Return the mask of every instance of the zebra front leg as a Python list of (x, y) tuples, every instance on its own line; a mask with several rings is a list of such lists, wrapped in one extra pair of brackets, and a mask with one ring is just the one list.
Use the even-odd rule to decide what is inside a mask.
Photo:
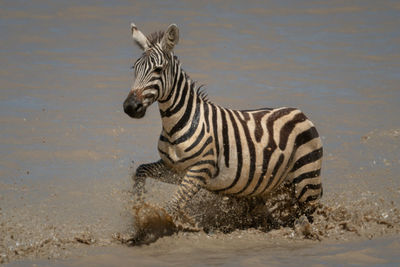
[[(128, 242), (136, 245), (139, 244), (147, 244), (153, 242), (162, 236), (169, 235), (179, 230), (199, 231), (200, 229), (196, 227), (193, 219), (183, 213), (182, 209), (186, 204), (199, 190), (203, 185), (203, 183), (197, 179), (185, 175), (184, 179), (176, 192), (165, 208), (161, 208), (157, 206), (146, 204), (135, 207), (134, 210), (136, 215), (134, 228), (136, 232)], [(177, 220), (173, 218), (179, 218), (184, 220)]]
[(190, 176), (186, 174), (182, 182), (175, 193), (172, 198), (167, 204), (165, 208), (168, 213), (174, 218), (181, 218), (183, 223), (188, 223), (197, 229), (198, 228), (196, 225), (195, 220), (185, 213), (183, 210), (184, 207), (205, 184), (203, 178), (199, 179), (199, 177)]
[(160, 159), (159, 161), (151, 163), (143, 164), (138, 167), (135, 173), (132, 177), (134, 183), (133, 188), (134, 193), (139, 196), (144, 192), (145, 184), (145, 179), (148, 177), (167, 183), (172, 184), (180, 184), (183, 177), (176, 173), (172, 170)]
[(166, 167), (162, 160), (159, 160), (159, 161), (151, 163), (142, 164), (137, 168), (135, 173), (132, 177), (133, 183), (134, 181), (133, 188), (133, 193), (139, 197), (144, 193), (145, 183), (146, 178), (149, 177), (157, 178), (158, 177), (165, 171)]

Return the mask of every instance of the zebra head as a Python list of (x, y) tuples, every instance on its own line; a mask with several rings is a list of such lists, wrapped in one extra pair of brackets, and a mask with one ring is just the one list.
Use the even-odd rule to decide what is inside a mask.
[(132, 22), (131, 27), (132, 37), (135, 42), (144, 52), (140, 58), (134, 63), (133, 69), (135, 78), (132, 84), (131, 89), (126, 99), (123, 104), (124, 112), (133, 118), (142, 118), (145, 114), (147, 107), (165, 95), (171, 88), (170, 79), (166, 78), (171, 76), (172, 68), (170, 63), (173, 59), (173, 48), (178, 43), (179, 37), (179, 30), (175, 24), (171, 24), (164, 33), (156, 33), (147, 38)]

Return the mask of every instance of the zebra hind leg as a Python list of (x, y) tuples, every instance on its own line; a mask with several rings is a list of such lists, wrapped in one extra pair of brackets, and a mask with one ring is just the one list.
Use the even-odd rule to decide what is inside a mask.
[(323, 192), (320, 173), (321, 171), (321, 159), (306, 165), (294, 172), (294, 177), (293, 181), (294, 191), (295, 198), (297, 199), (300, 209), (301, 214), (304, 214), (310, 222), (314, 221), (312, 215), (316, 209), (319, 205), (319, 201), (322, 196)]
[(264, 201), (261, 206), (258, 206), (257, 209), (261, 211), (264, 221), (261, 221), (262, 224), (260, 225), (262, 229), (268, 231), (274, 229), (278, 229), (281, 227), (292, 227), (296, 219), (301, 216), (300, 208), (298, 201), (295, 196), (293, 184), (288, 182), (284, 182), (277, 188), (263, 197)]

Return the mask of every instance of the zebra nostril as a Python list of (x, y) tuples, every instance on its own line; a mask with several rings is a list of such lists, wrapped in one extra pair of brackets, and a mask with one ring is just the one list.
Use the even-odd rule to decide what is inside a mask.
[(136, 111), (140, 112), (143, 108), (143, 104), (139, 102), (137, 103), (136, 104), (136, 108), (135, 106), (136, 110)]

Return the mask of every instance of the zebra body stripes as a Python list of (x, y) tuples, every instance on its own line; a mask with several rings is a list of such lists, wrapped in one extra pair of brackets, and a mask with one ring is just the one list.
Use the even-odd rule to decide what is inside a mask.
[[(179, 31), (175, 24), (170, 25), (165, 33), (156, 33), (146, 37), (133, 23), (131, 27), (133, 39), (144, 52), (134, 65), (135, 78), (130, 92), (124, 103), (124, 111), (133, 118), (142, 118), (148, 106), (157, 100), (162, 120), (162, 129), (158, 144), (158, 149), (161, 159), (157, 162), (140, 165), (134, 175), (135, 187), (139, 194), (143, 189), (145, 178), (149, 176), (166, 182), (179, 184), (178, 189), (165, 208), (171, 213), (175, 213), (185, 205), (201, 187), (217, 193), (241, 197), (265, 196), (283, 183), (290, 183), (293, 187), (295, 196), (300, 205), (311, 211), (322, 195), (322, 189), (320, 176), (322, 159), (322, 144), (317, 131), (313, 124), (298, 108), (264, 108), (252, 110), (233, 110), (216, 105), (208, 100), (206, 96), (195, 84), (183, 70), (179, 61), (173, 54), (173, 49), (179, 38)], [(162, 169), (184, 174), (181, 180), (160, 175)]]

